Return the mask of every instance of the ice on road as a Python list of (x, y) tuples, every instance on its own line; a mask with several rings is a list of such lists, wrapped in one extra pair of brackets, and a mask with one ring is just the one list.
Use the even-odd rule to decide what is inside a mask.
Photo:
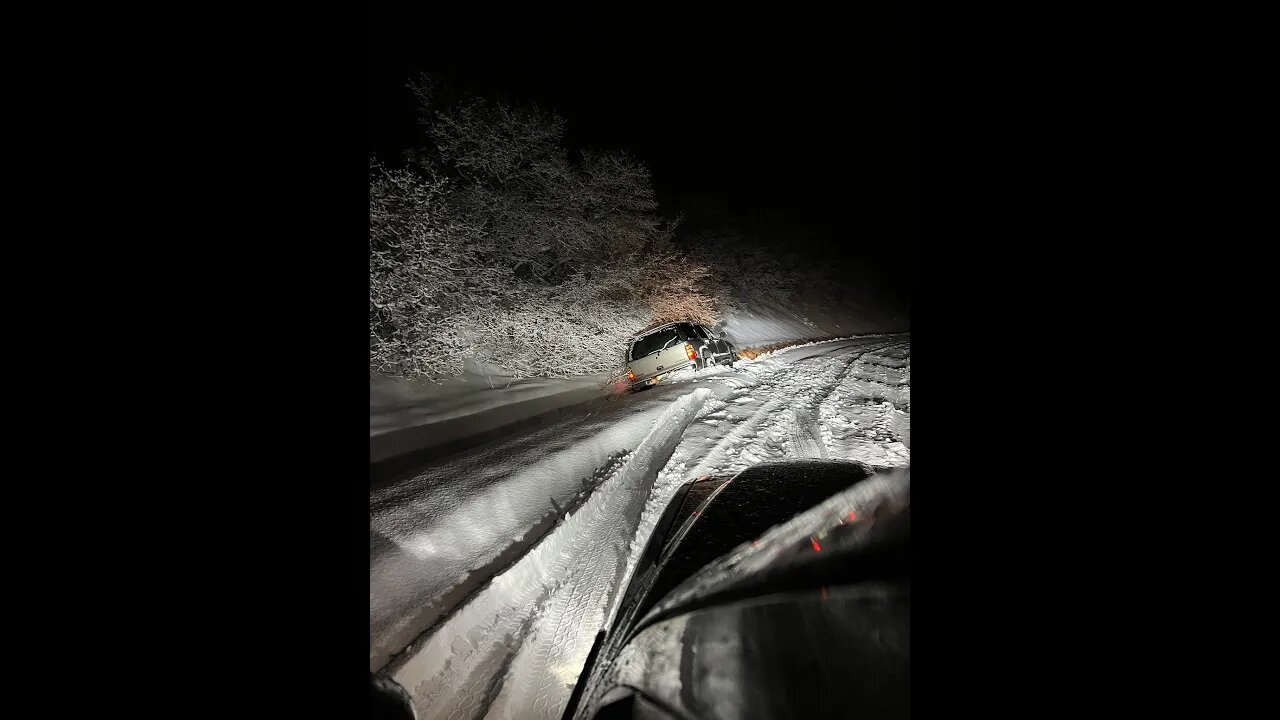
[(413, 477), (371, 493), (371, 669), (387, 671), (408, 690), (423, 718), (557, 718), (563, 712), (596, 634), (607, 622), (658, 516), (683, 482), (704, 475), (727, 477), (758, 463), (791, 458), (832, 458), (897, 467), (910, 466), (910, 350), (909, 335), (854, 338), (791, 348), (747, 362), (692, 374), (550, 426), (477, 449), (422, 469)]

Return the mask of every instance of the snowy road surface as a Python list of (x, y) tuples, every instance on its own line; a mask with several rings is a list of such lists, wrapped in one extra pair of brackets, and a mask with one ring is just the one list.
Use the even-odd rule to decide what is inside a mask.
[(910, 465), (910, 343), (908, 335), (862, 337), (792, 348), (739, 365), (690, 374), (647, 391), (596, 404), (577, 416), (436, 462), (395, 483), (371, 491), (370, 669), (385, 669), (410, 692), (421, 718), (557, 718), (562, 713), (597, 632), (612, 616), (615, 603), (657, 518), (682, 482), (703, 475), (726, 477), (757, 463), (790, 458), (833, 458), (899, 467)]

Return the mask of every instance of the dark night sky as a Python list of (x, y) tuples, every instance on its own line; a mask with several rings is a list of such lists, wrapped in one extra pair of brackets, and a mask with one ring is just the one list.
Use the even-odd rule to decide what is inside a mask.
[(420, 70), (437, 73), (478, 94), (533, 102), (555, 109), (568, 120), (570, 144), (602, 148), (626, 148), (649, 164), (665, 210), (697, 213), (690, 196), (708, 196), (757, 223), (768, 221), (803, 229), (835, 248), (850, 266), (870, 270), (904, 300), (910, 294), (911, 34), (906, 9), (870, 9), (823, 17), (783, 18), (774, 13), (753, 17), (745, 11), (699, 15), (640, 6), (630, 15), (589, 15), (480, 7), (466, 11), (441, 11), (436, 3), (411, 5), (374, 3), (370, 27), (369, 72), (369, 152), (390, 161), (418, 140), (405, 80)]

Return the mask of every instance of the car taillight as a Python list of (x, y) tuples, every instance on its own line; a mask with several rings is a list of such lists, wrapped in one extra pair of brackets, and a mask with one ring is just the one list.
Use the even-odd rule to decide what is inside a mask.
[(696, 352), (691, 344), (686, 343), (685, 348), (688, 359), (693, 360), (697, 358)]
[(626, 375), (629, 381), (634, 381), (635, 377), (634, 372), (629, 368), (626, 369)]

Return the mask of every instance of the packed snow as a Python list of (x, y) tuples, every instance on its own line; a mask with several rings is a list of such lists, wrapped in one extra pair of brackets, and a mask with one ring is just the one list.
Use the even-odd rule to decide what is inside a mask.
[(703, 475), (727, 477), (758, 463), (791, 458), (847, 459), (880, 466), (907, 467), (910, 463), (910, 344), (908, 335), (862, 337), (793, 347), (755, 359), (670, 379), (653, 389), (586, 406), (556, 422), (432, 463), (407, 479), (371, 492), (370, 668), (388, 673), (408, 690), (423, 718), (556, 718), (563, 712), (597, 631), (607, 623), (659, 515), (684, 482)]

